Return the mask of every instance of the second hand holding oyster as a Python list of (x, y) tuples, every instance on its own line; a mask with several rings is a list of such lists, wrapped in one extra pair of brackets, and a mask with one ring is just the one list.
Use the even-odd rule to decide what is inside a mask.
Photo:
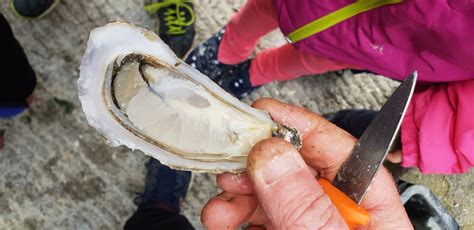
[(302, 144), (296, 130), (275, 123), (266, 112), (254, 109), (232, 97), (211, 80), (180, 60), (153, 32), (126, 23), (115, 22), (96, 29), (91, 32), (87, 48), (80, 67), (80, 78), (78, 82), (80, 100), (88, 121), (95, 128), (114, 146), (125, 145), (133, 149), (139, 149), (173, 168), (205, 172), (244, 171), (247, 155), (254, 144), (263, 139), (273, 136), (280, 136), (291, 142), (297, 147)]

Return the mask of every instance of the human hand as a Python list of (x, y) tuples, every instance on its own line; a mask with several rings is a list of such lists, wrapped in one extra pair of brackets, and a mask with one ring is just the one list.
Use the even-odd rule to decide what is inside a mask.
[[(223, 192), (210, 200), (204, 207), (201, 214), (202, 221), (207, 229), (234, 229), (246, 222), (250, 223), (249, 229), (343, 229), (347, 227), (344, 221), (319, 184), (315, 179), (315, 175), (331, 180), (334, 178), (339, 168), (351, 151), (357, 140), (322, 117), (308, 110), (269, 99), (262, 99), (254, 102), (253, 107), (268, 111), (275, 121), (298, 129), (303, 138), (303, 145), (299, 152), (288, 143), (279, 138), (271, 138), (260, 142), (254, 146), (249, 154), (247, 168), (248, 172), (240, 174), (223, 173), (217, 176), (217, 181)], [(377, 229), (382, 228), (411, 229), (411, 225), (401, 202), (393, 180), (388, 172), (383, 167), (375, 178), (361, 205), (370, 215), (370, 224), (359, 228)]]

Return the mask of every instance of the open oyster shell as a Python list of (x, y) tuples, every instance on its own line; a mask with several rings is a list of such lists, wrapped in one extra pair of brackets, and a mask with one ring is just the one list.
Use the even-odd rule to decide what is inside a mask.
[(275, 133), (294, 139), (296, 131), (278, 125), (271, 120), (267, 113), (250, 107), (228, 94), (208, 78), (180, 60), (156, 34), (128, 23), (116, 22), (95, 29), (91, 32), (87, 48), (80, 67), (80, 77), (78, 81), (79, 97), (88, 122), (104, 136), (112, 146), (125, 145), (133, 149), (139, 149), (173, 168), (207, 172), (240, 171), (245, 168), (246, 156), (253, 145), (260, 140), (270, 137)]

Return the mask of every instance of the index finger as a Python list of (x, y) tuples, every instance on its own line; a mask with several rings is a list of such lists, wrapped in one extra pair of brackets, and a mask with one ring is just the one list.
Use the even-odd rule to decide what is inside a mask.
[(318, 170), (322, 177), (331, 180), (334, 178), (339, 168), (351, 151), (357, 140), (351, 135), (330, 122), (321, 116), (307, 109), (287, 104), (268, 98), (264, 98), (258, 100), (253, 103), (253, 107), (267, 111), (275, 121), (293, 128), (296, 128), (302, 136), (303, 140), (303, 145), (300, 152), (307, 164)]

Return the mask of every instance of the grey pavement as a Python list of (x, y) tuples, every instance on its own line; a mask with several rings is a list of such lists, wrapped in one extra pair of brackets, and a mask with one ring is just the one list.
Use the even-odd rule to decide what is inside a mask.
[[(108, 0), (84, 1), (62, 0), (58, 7), (44, 19), (33, 21), (21, 19), (14, 16), (3, 0), (1, 10), (10, 22), (16, 37), (22, 45), (38, 77), (38, 83), (32, 108), (27, 112), (13, 119), (0, 121), (0, 129), (5, 129), (5, 149), (0, 152), (0, 229), (119, 229), (136, 208), (132, 201), (136, 193), (142, 189), (147, 157), (139, 151), (134, 152), (124, 147), (112, 148), (87, 123), (81, 109), (77, 96), (76, 82), (79, 64), (84, 51), (90, 30), (116, 20), (129, 21), (157, 31), (157, 18), (146, 14), (143, 9), (144, 2), (137, 0)], [(379, 109), (398, 83), (380, 76), (364, 75), (353, 76), (346, 74), (341, 77), (330, 73), (322, 75), (304, 77), (294, 80), (270, 84), (258, 90), (245, 100), (247, 104), (260, 97), (271, 97), (305, 107), (315, 112), (323, 113), (352, 108)], [(415, 168), (403, 176), (406, 180), (426, 185), (431, 188), (465, 229), (474, 229), (474, 188), (473, 171), (464, 175), (446, 176), (421, 176)], [(196, 2), (197, 18), (197, 29), (196, 44), (217, 31), (229, 20), (231, 14), (239, 8), (243, 1), (222, 1), (200, 0)], [(199, 219), (200, 208), (208, 199), (219, 192), (213, 174), (196, 174), (189, 195), (186, 200), (183, 212), (198, 229), (202, 228)], [(259, 49), (276, 46), (283, 43), (281, 35), (276, 30), (262, 40)]]

